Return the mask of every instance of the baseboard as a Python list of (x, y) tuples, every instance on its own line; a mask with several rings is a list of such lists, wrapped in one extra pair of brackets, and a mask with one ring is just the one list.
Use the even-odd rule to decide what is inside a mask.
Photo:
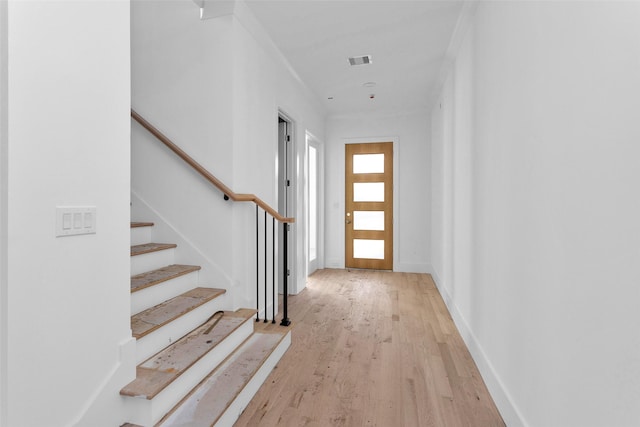
[(399, 262), (394, 265), (394, 272), (417, 273), (431, 273), (432, 268), (430, 264), (425, 264), (401, 263)]
[(445, 288), (443, 287), (437, 273), (432, 272), (432, 277), (445, 303), (460, 334), (469, 350), (494, 401), (501, 415), (507, 426), (512, 427), (528, 427), (527, 423), (515, 404), (510, 394), (499, 377), (493, 365), (487, 357), (479, 341), (458, 309), (455, 303)]
[(441, 281), (439, 276), (433, 267), (432, 265), (431, 268), (430, 273), (434, 282), (442, 294), (443, 291), (442, 286), (442, 281)]
[(325, 264), (325, 268), (334, 269), (344, 269), (345, 267), (343, 259), (342, 261), (338, 259), (328, 259)]

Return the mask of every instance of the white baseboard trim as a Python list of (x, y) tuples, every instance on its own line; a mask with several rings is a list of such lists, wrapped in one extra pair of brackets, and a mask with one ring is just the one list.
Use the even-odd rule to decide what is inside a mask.
[(440, 279), (440, 278), (432, 265), (431, 268), (430, 273), (431, 275), (433, 280), (437, 287), (440, 290), (441, 294), (443, 290), (442, 287), (442, 282)]
[(328, 259), (325, 264), (324, 268), (331, 269), (344, 269), (345, 267), (344, 260), (334, 259)]
[(430, 264), (425, 264), (401, 263), (399, 262), (394, 265), (394, 272), (417, 273), (431, 273), (432, 268)]
[(487, 357), (479, 341), (458, 309), (455, 303), (445, 288), (440, 285), (442, 283), (436, 273), (432, 271), (432, 277), (445, 303), (460, 334), (468, 348), (497, 407), (506, 425), (510, 427), (528, 427), (529, 425), (513, 401), (512, 397), (500, 379), (493, 365)]

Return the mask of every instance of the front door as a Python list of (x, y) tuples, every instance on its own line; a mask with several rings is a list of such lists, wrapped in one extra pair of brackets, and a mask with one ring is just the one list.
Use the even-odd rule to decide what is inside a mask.
[(346, 144), (345, 149), (345, 262), (346, 268), (354, 268), (392, 270), (393, 262), (393, 142), (378, 143)]

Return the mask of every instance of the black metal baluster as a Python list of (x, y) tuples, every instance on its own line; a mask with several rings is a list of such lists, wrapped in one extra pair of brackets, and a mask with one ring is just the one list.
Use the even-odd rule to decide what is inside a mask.
[(280, 325), (285, 326), (289, 326), (291, 323), (288, 317), (288, 276), (288, 238), (288, 223), (284, 223), (283, 226), (283, 267), (283, 317), (281, 321)]
[(267, 258), (268, 254), (267, 249), (267, 213), (265, 210), (264, 215), (264, 294), (265, 304), (264, 323), (268, 323), (267, 316), (268, 318), (267, 307), (268, 296), (267, 291), (267, 265), (268, 267)]

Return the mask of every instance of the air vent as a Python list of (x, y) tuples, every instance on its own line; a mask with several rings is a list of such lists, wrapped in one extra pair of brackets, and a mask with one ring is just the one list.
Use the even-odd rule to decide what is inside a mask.
[(366, 56), (349, 57), (349, 62), (351, 66), (362, 65), (370, 64), (372, 63), (372, 59), (371, 55), (364, 55)]

